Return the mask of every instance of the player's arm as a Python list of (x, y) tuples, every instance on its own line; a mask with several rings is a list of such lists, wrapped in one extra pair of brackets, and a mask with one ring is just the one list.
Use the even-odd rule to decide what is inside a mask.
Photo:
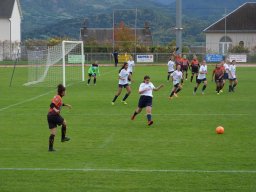
[(162, 84), (160, 85), (157, 87), (152, 89), (155, 91), (158, 91), (159, 90), (163, 87), (165, 86)]
[(56, 104), (52, 102), (50, 105), (50, 108), (54, 110), (55, 112), (59, 114), (60, 112), (60, 110), (58, 110)]
[(64, 104), (63, 102), (62, 106), (65, 106), (69, 108), (70, 109), (73, 107), (69, 104)]

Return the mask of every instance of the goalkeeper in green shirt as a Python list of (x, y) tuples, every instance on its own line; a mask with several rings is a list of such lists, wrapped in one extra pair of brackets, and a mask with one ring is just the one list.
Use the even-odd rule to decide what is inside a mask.
[(99, 75), (100, 75), (99, 66), (97, 61), (94, 62), (96, 63), (94, 63), (89, 67), (88, 72), (88, 80), (87, 85), (89, 85), (91, 80), (91, 77), (94, 77), (94, 85), (96, 85), (96, 76)]

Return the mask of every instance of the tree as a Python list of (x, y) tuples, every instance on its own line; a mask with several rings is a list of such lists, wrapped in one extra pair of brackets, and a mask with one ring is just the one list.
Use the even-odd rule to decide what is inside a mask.
[(127, 26), (125, 24), (122, 20), (119, 25), (120, 26), (115, 27), (114, 30), (114, 38), (115, 46), (120, 50), (126, 52), (130, 52), (134, 51), (135, 43), (135, 34), (134, 30), (133, 30)]

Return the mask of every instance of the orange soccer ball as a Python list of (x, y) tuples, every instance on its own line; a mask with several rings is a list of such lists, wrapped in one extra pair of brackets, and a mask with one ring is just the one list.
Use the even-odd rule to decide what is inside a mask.
[(216, 133), (219, 134), (223, 134), (224, 132), (224, 127), (220, 126), (219, 125), (216, 129)]

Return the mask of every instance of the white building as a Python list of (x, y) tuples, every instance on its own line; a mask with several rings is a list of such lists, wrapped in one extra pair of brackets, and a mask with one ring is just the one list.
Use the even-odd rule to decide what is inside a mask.
[(239, 45), (243, 46), (251, 51), (256, 48), (256, 2), (249, 2), (242, 5), (216, 22), (211, 25), (203, 30), (206, 34), (206, 48), (207, 52), (212, 53), (226, 54), (231, 47)]
[(18, 0), (0, 0), (0, 60), (13, 58), (13, 54), (17, 53), (18, 48), (21, 41), (21, 24), (22, 14), (21, 10), (20, 1)]

